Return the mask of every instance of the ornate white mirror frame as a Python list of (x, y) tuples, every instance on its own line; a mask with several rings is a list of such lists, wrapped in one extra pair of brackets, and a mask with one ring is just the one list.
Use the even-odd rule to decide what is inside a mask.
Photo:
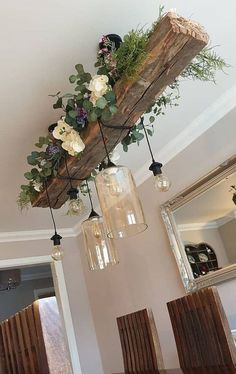
[(174, 211), (185, 204), (214, 186), (229, 176), (236, 171), (236, 155), (235, 155), (220, 165), (218, 167), (183, 191), (169, 200), (161, 206), (161, 213), (166, 227), (172, 250), (174, 254), (179, 270), (184, 286), (187, 292), (191, 292), (201, 288), (205, 287), (236, 277), (236, 263), (199, 277), (200, 278), (194, 278), (193, 273), (185, 252), (184, 244), (181, 239), (174, 217)]

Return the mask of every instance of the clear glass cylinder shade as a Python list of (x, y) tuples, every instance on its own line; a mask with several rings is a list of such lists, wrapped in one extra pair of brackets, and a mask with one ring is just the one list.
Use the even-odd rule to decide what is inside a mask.
[(92, 217), (86, 220), (81, 224), (84, 237), (85, 247), (89, 266), (90, 270), (102, 270), (108, 266), (118, 264), (119, 262), (116, 249), (113, 242), (107, 236), (104, 226), (102, 217), (98, 216), (99, 217)]
[(102, 171), (96, 176), (95, 181), (96, 187), (101, 208), (104, 220), (108, 233), (108, 237), (115, 239), (131, 236), (139, 233), (143, 231), (147, 228), (140, 200), (139, 199), (135, 183), (131, 173), (127, 167), (121, 166), (112, 166)]

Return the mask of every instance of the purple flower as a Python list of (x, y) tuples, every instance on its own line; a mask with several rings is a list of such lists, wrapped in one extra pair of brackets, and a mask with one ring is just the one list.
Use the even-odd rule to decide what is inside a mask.
[(46, 153), (49, 158), (51, 158), (55, 155), (61, 151), (59, 150), (61, 150), (59, 146), (55, 144), (49, 144), (46, 149)]
[(85, 109), (83, 108), (77, 108), (77, 110), (78, 114), (76, 118), (76, 122), (79, 124), (81, 124), (85, 125), (87, 121), (87, 113)]

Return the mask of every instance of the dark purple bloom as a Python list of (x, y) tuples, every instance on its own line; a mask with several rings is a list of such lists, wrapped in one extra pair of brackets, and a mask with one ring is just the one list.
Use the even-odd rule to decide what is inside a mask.
[(46, 149), (46, 153), (49, 158), (53, 157), (55, 155), (61, 151), (59, 150), (61, 150), (59, 146), (55, 144), (49, 144)]
[(86, 125), (87, 121), (87, 116), (88, 118), (86, 110), (83, 108), (77, 108), (78, 116), (77, 115), (76, 120), (77, 124)]

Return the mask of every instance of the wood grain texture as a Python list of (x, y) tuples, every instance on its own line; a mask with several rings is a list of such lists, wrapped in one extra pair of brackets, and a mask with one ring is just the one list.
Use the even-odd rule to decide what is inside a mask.
[(8, 319), (0, 323), (0, 373), (5, 374), (72, 374), (71, 366), (68, 353), (64, 339), (61, 323), (55, 297), (37, 301)]
[(140, 373), (152, 370), (158, 370), (163, 368), (163, 360), (158, 337), (152, 313), (150, 310), (145, 309), (116, 318), (120, 337), (124, 364), (125, 373)]
[[(147, 58), (139, 68), (135, 79), (127, 82), (122, 79), (115, 84), (114, 89), (117, 99), (118, 110), (111, 120), (105, 123), (109, 125), (122, 125), (132, 127), (144, 112), (149, 105), (154, 102), (156, 97), (160, 96), (164, 89), (175, 80), (183, 70), (208, 42), (208, 35), (200, 26), (193, 22), (178, 16), (173, 13), (168, 13), (159, 23), (151, 36), (147, 45)], [(73, 157), (68, 157), (68, 164), (71, 176), (73, 176), (81, 179), (87, 177), (91, 172), (105, 157), (105, 152), (102, 142), (98, 123), (91, 123), (86, 130), (80, 134), (86, 146), (80, 160)], [(68, 182), (54, 177), (49, 183), (48, 188), (50, 199), (54, 208), (60, 208), (68, 198), (66, 193), (69, 188)], [(117, 144), (127, 135), (128, 129), (121, 130), (108, 128), (104, 129), (108, 150), (112, 151)], [(45, 191), (42, 191), (32, 203), (32, 206), (47, 207), (48, 203)], [(59, 173), (63, 176), (67, 175), (65, 165), (61, 165)], [(74, 185), (78, 185), (78, 181)]]
[(172, 301), (167, 304), (174, 334), (181, 368), (185, 369), (189, 369), (205, 367), (208, 368), (222, 366), (233, 367), (236, 362), (236, 350), (230, 328), (216, 288), (213, 287), (204, 289), (186, 296), (182, 298)]
[[(236, 372), (236, 368), (224, 366), (217, 366), (219, 367), (209, 368), (204, 368), (204, 367), (193, 369), (186, 369), (182, 370), (178, 368), (174, 369), (158, 370), (154, 370), (142, 372), (142, 374), (235, 374)], [(115, 374), (127, 374), (123, 372), (121, 373), (112, 373)], [(135, 373), (140, 374), (140, 371)]]

